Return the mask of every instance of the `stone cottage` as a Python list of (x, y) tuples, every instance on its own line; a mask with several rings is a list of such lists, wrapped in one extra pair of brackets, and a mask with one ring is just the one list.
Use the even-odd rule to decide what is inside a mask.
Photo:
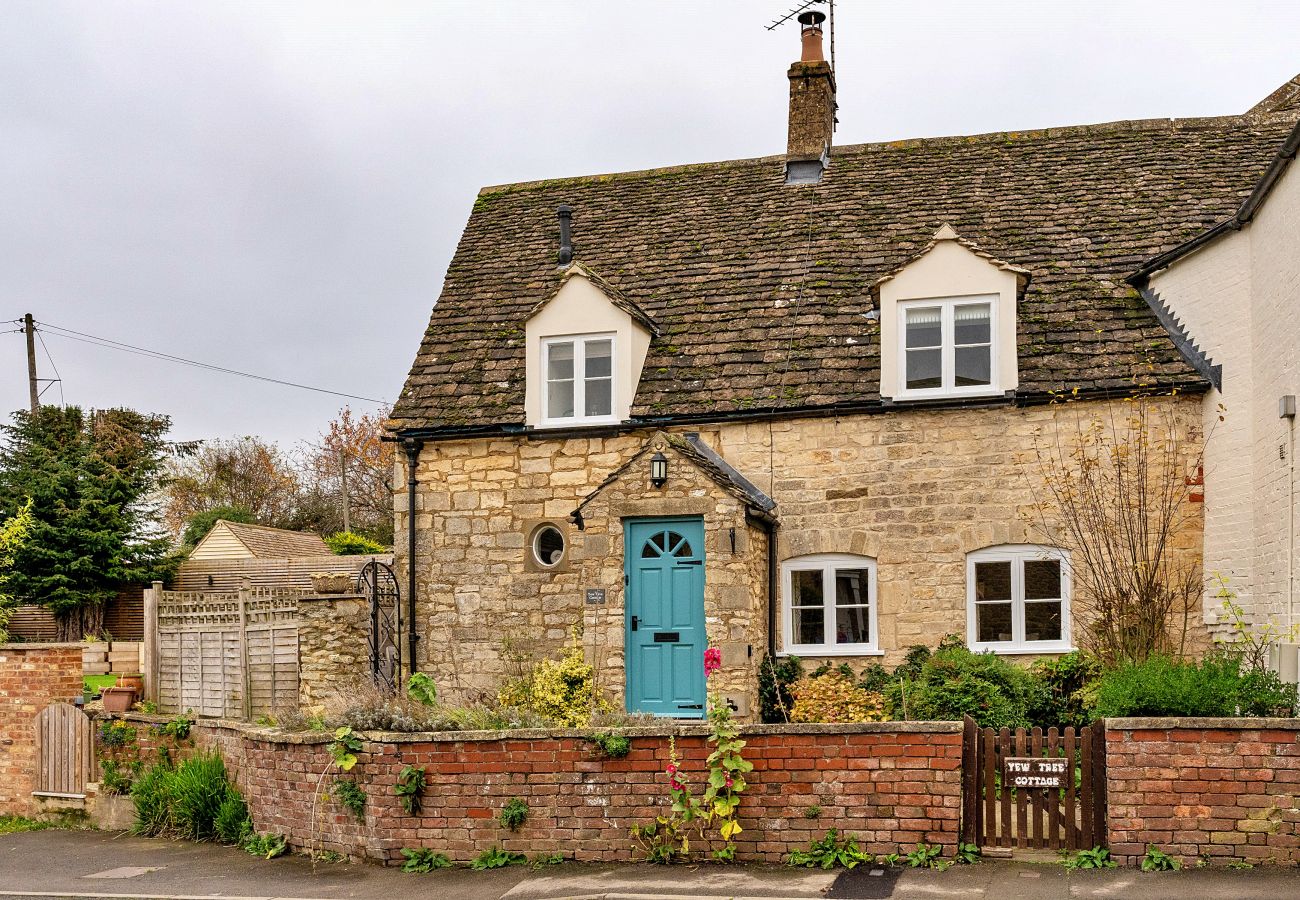
[[(484, 188), (478, 196), (390, 426), (406, 450), (398, 475), (396, 565), (414, 587), (414, 662), (452, 696), (492, 690), (523, 655), (555, 651), (577, 627), (606, 695), (629, 709), (685, 718), (703, 715), (702, 657), (708, 644), (722, 649), (724, 688), (742, 716), (755, 709), (757, 668), (766, 654), (894, 664), (910, 646), (957, 634), (973, 648), (1019, 657), (1065, 652), (1076, 644), (1071, 560), (1032, 524), (1039, 494), (1024, 459), (1068, 417), (1121, 410), (1138, 379), (1161, 390), (1171, 439), (1195, 457), (1203, 429), (1202, 397), (1211, 385), (1205, 358), (1128, 279), (1142, 264), (1234, 214), (1295, 125), (1295, 110), (833, 147), (835, 78), (823, 56), (819, 13), (803, 15), (802, 58), (790, 67), (788, 150), (779, 156)], [(1199, 561), (1202, 509), (1191, 503), (1172, 544)]]

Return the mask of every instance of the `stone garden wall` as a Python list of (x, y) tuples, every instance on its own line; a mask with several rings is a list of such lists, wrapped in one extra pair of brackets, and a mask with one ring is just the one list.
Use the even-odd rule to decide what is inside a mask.
[(368, 599), (357, 595), (334, 595), (312, 594), (299, 598), (298, 611), (299, 706), (304, 709), (320, 706), (339, 681), (368, 675), (370, 671), (369, 646), (370, 620)]
[(1296, 865), (1300, 858), (1300, 719), (1108, 719), (1106, 735), (1111, 850), (1122, 862), (1135, 863), (1151, 843), (1185, 863), (1194, 866), (1203, 855), (1213, 865), (1239, 862)]
[(45, 643), (33, 644), (9, 643), (0, 645), (0, 815), (27, 814), (34, 809), (30, 794), (35, 788), (37, 756), (35, 721), (38, 714), (50, 704), (58, 701), (69, 702), (83, 694), (82, 643)]

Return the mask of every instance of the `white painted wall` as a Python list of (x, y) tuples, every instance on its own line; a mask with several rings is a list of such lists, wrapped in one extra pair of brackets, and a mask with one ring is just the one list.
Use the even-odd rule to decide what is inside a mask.
[[(1206, 452), (1205, 560), (1207, 576), (1224, 575), (1255, 623), (1270, 622), (1283, 628), (1300, 622), (1300, 600), (1297, 596), (1297, 558), (1300, 554), (1295, 525), (1298, 515), (1295, 462), (1295, 422), (1278, 416), (1279, 397), (1300, 392), (1300, 167), (1292, 165), (1274, 188), (1251, 223), (1151, 277), (1151, 285), (1186, 326), (1191, 336), (1223, 371), (1223, 390), (1206, 395), (1204, 410), (1205, 429), (1212, 434)], [(1207, 613), (1219, 606), (1213, 584), (1206, 595)]]
[(545, 376), (541, 359), (541, 346), (543, 338), (603, 333), (614, 333), (614, 368), (615, 378), (614, 415), (620, 421), (628, 419), (648, 350), (650, 334), (625, 311), (619, 308), (579, 270), (574, 269), (553, 299), (526, 322), (526, 385), (525, 412), (527, 425), (537, 427), (542, 421), (542, 393), (545, 388)]
[(898, 303), (906, 300), (948, 298), (979, 295), (998, 295), (994, 316), (997, 337), (995, 368), (998, 382), (991, 392), (999, 394), (1018, 387), (1018, 371), (1016, 355), (1016, 316), (1017, 278), (1015, 274), (997, 267), (954, 240), (939, 240), (930, 251), (905, 267), (880, 287), (881, 339), (881, 397), (896, 398), (901, 390)]

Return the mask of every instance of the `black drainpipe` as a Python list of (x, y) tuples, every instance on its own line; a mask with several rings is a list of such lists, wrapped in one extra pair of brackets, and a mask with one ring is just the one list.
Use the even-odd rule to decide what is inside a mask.
[(419, 455), (424, 442), (418, 438), (406, 437), (403, 442), (407, 458), (408, 526), (408, 615), (407, 619), (409, 672), (412, 676), (417, 672), (416, 651), (418, 639), (415, 626), (416, 618), (416, 589), (417, 579), (416, 556), (416, 498), (417, 480), (416, 473)]
[(767, 595), (768, 619), (767, 650), (769, 659), (774, 663), (776, 652), (776, 634), (777, 578), (776, 570), (777, 560), (777, 534), (780, 524), (774, 520), (765, 523), (767, 534), (767, 576), (768, 586)]

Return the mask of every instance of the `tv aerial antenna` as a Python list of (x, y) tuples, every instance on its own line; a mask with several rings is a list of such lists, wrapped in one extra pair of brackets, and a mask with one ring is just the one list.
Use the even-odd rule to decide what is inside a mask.
[(826, 5), (828, 12), (829, 50), (831, 71), (835, 72), (835, 20), (834, 13), (835, 5), (834, 0), (807, 0), (801, 4), (789, 10), (783, 15), (764, 28), (769, 31), (773, 30), (811, 8)]

